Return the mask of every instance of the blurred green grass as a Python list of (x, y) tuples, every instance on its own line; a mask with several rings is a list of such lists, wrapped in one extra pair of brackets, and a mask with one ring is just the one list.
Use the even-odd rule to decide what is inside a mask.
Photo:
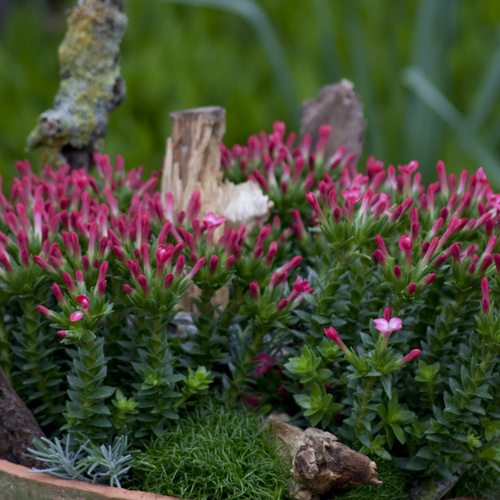
[[(178, 0), (174, 2), (154, 0), (126, 0), (129, 24), (122, 47), (122, 72), (128, 88), (127, 100), (111, 116), (104, 150), (111, 155), (122, 154), (129, 168), (143, 164), (148, 171), (160, 168), (170, 125), (168, 115), (170, 111), (208, 105), (221, 105), (227, 109), (226, 144), (244, 142), (249, 135), (262, 129), (270, 130), (273, 120), (284, 120), (290, 128), (297, 129), (301, 101), (315, 96), (321, 87), (344, 77), (351, 79), (364, 102), (368, 125), (365, 152), (395, 165), (418, 158), (425, 180), (433, 179), (436, 161), (441, 158), (452, 172), (484, 166), (492, 177), (500, 177), (500, 3), (496, 0), (409, 0), (402, 2), (365, 0), (292, 2), (285, 0)], [(65, 31), (63, 10), (75, 2), (60, 0), (61, 15), (48, 14), (43, 2), (24, 1), (16, 2), (0, 35), (0, 171), (7, 185), (14, 172), (14, 160), (27, 157), (36, 165), (38, 154), (24, 151), (26, 137), (35, 124), (36, 117), (51, 105), (58, 86), (57, 48)], [(252, 16), (235, 13), (239, 7), (257, 12), (255, 23), (249, 22)], [(266, 36), (265, 23), (270, 23), (271, 36)]]

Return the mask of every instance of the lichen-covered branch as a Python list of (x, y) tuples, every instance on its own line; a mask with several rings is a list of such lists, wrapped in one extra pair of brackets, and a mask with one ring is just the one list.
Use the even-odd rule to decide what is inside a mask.
[(107, 127), (109, 114), (125, 99), (125, 85), (120, 75), (119, 59), (120, 44), (127, 25), (127, 18), (123, 11), (123, 0), (79, 0), (76, 6), (69, 12), (67, 33), (59, 48), (61, 84), (52, 107), (39, 116), (37, 125), (28, 138), (28, 148), (41, 148), (40, 160), (42, 165), (47, 164), (58, 166), (68, 163), (74, 168), (91, 168), (93, 152), (100, 149)]

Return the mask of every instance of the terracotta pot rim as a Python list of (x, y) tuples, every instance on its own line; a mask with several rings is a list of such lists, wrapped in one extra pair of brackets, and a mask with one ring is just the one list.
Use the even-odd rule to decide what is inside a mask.
[(47, 495), (51, 492), (58, 493), (54, 498), (60, 499), (67, 498), (80, 498), (73, 494), (70, 497), (65, 494), (61, 496), (59, 494), (65, 490), (71, 490), (77, 493), (81, 493), (82, 498), (90, 498), (88, 495), (93, 495), (91, 498), (112, 500), (181, 500), (174, 497), (139, 491), (129, 490), (122, 488), (92, 484), (74, 480), (60, 478), (47, 474), (37, 472), (33, 472), (30, 468), (20, 465), (12, 463), (6, 460), (0, 459), (0, 488), (5, 491), (13, 490), (14, 486), (13, 483), (17, 481), (22, 480), (27, 483), (36, 483), (42, 487), (46, 486)]

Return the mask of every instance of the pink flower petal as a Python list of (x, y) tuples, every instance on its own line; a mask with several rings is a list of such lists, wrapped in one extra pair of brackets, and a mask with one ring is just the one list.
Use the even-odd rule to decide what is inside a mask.
[(378, 318), (373, 320), (376, 325), (376, 329), (381, 332), (384, 333), (388, 333), (390, 330), (389, 326), (389, 322), (387, 321), (383, 318)]
[(402, 321), (400, 318), (394, 317), (395, 318), (391, 318), (389, 322), (389, 328), (391, 331), (395, 331), (401, 329), (402, 327)]
[(70, 321), (73, 322), (79, 321), (84, 315), (83, 312), (79, 311), (74, 311), (70, 316)]

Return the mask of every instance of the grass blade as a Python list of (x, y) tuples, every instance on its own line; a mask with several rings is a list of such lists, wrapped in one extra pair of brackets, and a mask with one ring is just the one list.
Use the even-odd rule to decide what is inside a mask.
[(438, 116), (455, 132), (458, 137), (463, 148), (480, 162), (490, 179), (496, 186), (500, 186), (500, 163), (498, 158), (487, 148), (483, 145), (471, 131), (469, 123), (439, 90), (418, 70), (414, 68), (407, 68), (403, 74), (403, 79), (405, 84)]
[(328, 82), (334, 82), (340, 80), (341, 76), (339, 58), (336, 48), (336, 43), (332, 35), (330, 22), (331, 14), (327, 0), (313, 0), (312, 4), (313, 6), (320, 44), (323, 57), (323, 61)]
[(486, 72), (480, 84), (477, 89), (473, 103), (469, 115), (469, 125), (472, 132), (475, 133), (483, 126), (489, 114), (494, 107), (497, 101), (500, 88), (500, 45), (491, 58)]
[(217, 9), (235, 14), (246, 20), (254, 29), (267, 55), (278, 86), (289, 109), (290, 116), (293, 117), (294, 125), (298, 125), (299, 121), (299, 116), (300, 104), (291, 73), (283, 49), (268, 15), (257, 3), (251, 0), (162, 0), (171, 3)]

